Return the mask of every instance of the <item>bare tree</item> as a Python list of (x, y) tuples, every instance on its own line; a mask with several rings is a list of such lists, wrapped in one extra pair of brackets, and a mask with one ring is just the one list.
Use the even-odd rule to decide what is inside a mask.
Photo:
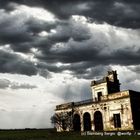
[(71, 130), (72, 129), (72, 125), (73, 115), (72, 111), (68, 112), (55, 113), (51, 118), (52, 125), (53, 123), (56, 127), (56, 125), (63, 129), (65, 131), (67, 128)]

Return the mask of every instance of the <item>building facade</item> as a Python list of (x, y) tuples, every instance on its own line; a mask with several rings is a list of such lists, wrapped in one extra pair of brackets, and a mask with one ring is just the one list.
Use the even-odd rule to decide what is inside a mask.
[(58, 105), (56, 107), (55, 114), (60, 116), (60, 117), (64, 119), (59, 119), (60, 122), (55, 124), (57, 131), (105, 131), (126, 130), (139, 130), (140, 128), (140, 120), (139, 122), (140, 114), (140, 92), (138, 92), (130, 90), (120, 91), (120, 85), (119, 81), (117, 77), (117, 72), (115, 71), (109, 71), (107, 75), (101, 79), (100, 80), (92, 81), (91, 84), (92, 95), (92, 99), (78, 102), (72, 102), (64, 104)]

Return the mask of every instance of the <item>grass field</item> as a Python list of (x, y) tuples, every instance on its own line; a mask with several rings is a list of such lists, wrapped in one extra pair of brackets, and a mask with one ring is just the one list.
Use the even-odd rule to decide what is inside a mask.
[(52, 130), (48, 130), (44, 129), (46, 130), (0, 130), (0, 140), (140, 140), (140, 136), (81, 136), (81, 134), (79, 133), (70, 133), (66, 132), (62, 133), (57, 133), (56, 131)]

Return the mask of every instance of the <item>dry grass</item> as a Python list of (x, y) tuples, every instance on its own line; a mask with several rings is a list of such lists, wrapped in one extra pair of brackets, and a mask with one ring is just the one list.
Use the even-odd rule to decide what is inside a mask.
[(33, 129), (29, 129), (27, 130), (1, 130), (0, 133), (0, 140), (140, 140), (140, 136), (120, 136), (122, 137), (118, 136), (81, 136), (80, 133), (74, 133), (74, 132), (72, 133), (68, 132), (58, 133), (54, 130), (50, 129), (45, 129), (39, 130)]

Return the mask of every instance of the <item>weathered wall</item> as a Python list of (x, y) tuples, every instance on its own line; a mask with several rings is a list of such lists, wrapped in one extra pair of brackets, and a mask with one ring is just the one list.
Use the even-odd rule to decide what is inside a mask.
[[(72, 115), (77, 114), (80, 116), (81, 127), (81, 131), (84, 131), (84, 121), (83, 119), (84, 113), (88, 113), (90, 114), (91, 122), (91, 130), (95, 131), (95, 126), (94, 121), (95, 123), (94, 116), (95, 112), (99, 110), (102, 115), (103, 123), (103, 130), (105, 131), (122, 130), (131, 130), (135, 129), (133, 127), (132, 114), (130, 102), (129, 91), (125, 91), (114, 94), (111, 94), (104, 98), (103, 97), (101, 102), (95, 102), (85, 105), (75, 106), (74, 109), (73, 108), (74, 114)], [(120, 128), (115, 128), (114, 123), (114, 119), (113, 114), (120, 114), (121, 126)], [(57, 111), (57, 113), (60, 112), (65, 112), (70, 111), (72, 110), (70, 107), (69, 109), (65, 109)], [(58, 128), (59, 131), (62, 131), (62, 129)], [(69, 129), (66, 130), (69, 131)]]
[[(132, 117), (131, 111), (130, 102), (129, 98), (123, 98), (125, 99), (115, 100), (114, 100), (107, 102), (96, 104), (89, 105), (85, 106), (78, 107), (77, 106), (75, 110), (77, 110), (75, 113), (79, 114), (81, 119), (81, 130), (82, 132), (84, 130), (83, 125), (83, 116), (86, 112), (90, 113), (91, 119), (91, 127), (93, 131), (95, 130), (94, 121), (94, 114), (96, 111), (100, 111), (102, 113), (103, 121), (103, 128), (105, 131), (120, 130), (133, 130)], [(114, 125), (113, 114), (117, 114), (115, 113), (120, 113), (121, 121), (121, 128), (115, 128)]]
[[(106, 112), (105, 110), (103, 114), (104, 118), (104, 130), (108, 131), (109, 130), (133, 130), (132, 117), (130, 102), (130, 99), (129, 98), (125, 98), (123, 99), (111, 101), (107, 103), (107, 108)], [(121, 128), (115, 128), (114, 125), (113, 114), (120, 114), (121, 124)]]
[(91, 87), (92, 91), (92, 95), (93, 99), (94, 100), (98, 98), (98, 92), (102, 92), (102, 95), (107, 95), (108, 93), (107, 87), (107, 83), (104, 83), (94, 86)]
[[(91, 82), (92, 96), (93, 97), (90, 102), (79, 102), (75, 103), (73, 102), (57, 106), (56, 107), (56, 113), (72, 111), (73, 113), (72, 120), (74, 116), (74, 114), (78, 114), (80, 119), (79, 128), (81, 128), (81, 131), (85, 131), (84, 126), (86, 123), (85, 118), (86, 114), (89, 121), (87, 121), (88, 125), (91, 124), (89, 128), (94, 131), (101, 130), (109, 131), (118, 130), (134, 130), (134, 126), (133, 126), (135, 123), (135, 127), (139, 128), (139, 123), (137, 123), (140, 115), (138, 115), (140, 111), (139, 112), (140, 109), (136, 107), (140, 107), (138, 97), (136, 96), (140, 97), (139, 94), (138, 94), (134, 96), (129, 90), (127, 91), (121, 91), (120, 93), (120, 86), (116, 71), (110, 71), (107, 76), (100, 80), (94, 81)], [(62, 129), (58, 126), (57, 125), (57, 130), (62, 131)], [(67, 131), (71, 130), (68, 127)], [(130, 102), (130, 98), (131, 96), (131, 100)], [(85, 128), (87, 127), (86, 124)], [(111, 93), (114, 92), (116, 93)], [(104, 125), (99, 125), (102, 124)]]

